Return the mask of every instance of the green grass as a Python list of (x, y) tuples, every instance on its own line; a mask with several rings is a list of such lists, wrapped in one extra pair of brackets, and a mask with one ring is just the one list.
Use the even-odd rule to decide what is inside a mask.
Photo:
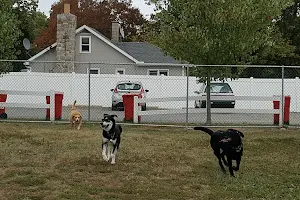
[(44, 200), (67, 199), (77, 200), (100, 199), (152, 199), (199, 199), (204, 200), (255, 199), (267, 199), (274, 200), (278, 199), (291, 200), (300, 199), (300, 189), (299, 185), (300, 175), (299, 171), (300, 167), (300, 131), (295, 129), (284, 130), (267, 128), (241, 128), (245, 135), (244, 142), (244, 153), (240, 171), (236, 173), (237, 178), (233, 178), (228, 175), (223, 175), (209, 145), (209, 136), (201, 132), (179, 128), (159, 127), (123, 126), (123, 132), (117, 164), (113, 166), (101, 159), (101, 136), (98, 124), (85, 124), (80, 131), (71, 130), (66, 124), (0, 123), (0, 199), (25, 200)]

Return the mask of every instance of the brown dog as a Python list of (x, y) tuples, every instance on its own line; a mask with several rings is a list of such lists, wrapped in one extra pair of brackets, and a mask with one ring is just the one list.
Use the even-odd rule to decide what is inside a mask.
[(70, 119), (70, 125), (72, 129), (74, 127), (75, 130), (76, 126), (77, 124), (77, 130), (80, 130), (82, 122), (82, 118), (81, 114), (77, 109), (75, 103), (76, 105), (76, 99), (73, 104), (71, 109), (70, 116), (69, 121)]

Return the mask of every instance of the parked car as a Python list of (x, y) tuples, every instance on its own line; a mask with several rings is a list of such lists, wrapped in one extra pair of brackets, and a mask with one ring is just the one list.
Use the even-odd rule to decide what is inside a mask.
[[(229, 84), (228, 83), (218, 82), (212, 82), (210, 88), (211, 97), (216, 96), (234, 96), (234, 94)], [(235, 100), (211, 100), (211, 108), (234, 108), (235, 106)], [(195, 93), (202, 96), (206, 96), (207, 89), (206, 84), (204, 84), (200, 87), (200, 91), (195, 91)], [(196, 100), (195, 103), (195, 108), (206, 108), (206, 100)]]
[[(117, 83), (115, 88), (110, 90), (112, 91), (112, 110), (123, 109), (124, 109), (123, 98), (121, 97), (125, 94), (134, 94), (141, 95), (141, 98), (146, 98), (146, 93), (150, 91), (149, 90), (145, 90), (141, 82), (137, 81), (121, 81)], [(141, 106), (143, 111), (147, 110), (146, 109), (146, 103), (143, 103)]]

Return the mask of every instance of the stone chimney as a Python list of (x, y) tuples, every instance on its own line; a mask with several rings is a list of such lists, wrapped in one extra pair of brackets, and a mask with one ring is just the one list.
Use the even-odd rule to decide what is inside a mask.
[(112, 24), (112, 30), (111, 41), (114, 42), (120, 42), (120, 26), (119, 22), (115, 21), (113, 21)]
[(57, 17), (57, 44), (56, 51), (57, 55), (56, 56), (59, 63), (56, 65), (56, 69), (53, 69), (53, 72), (64, 73), (73, 72), (74, 70), (74, 64), (75, 56), (75, 38), (76, 34), (77, 18), (76, 16), (70, 13), (70, 4), (64, 4), (64, 13), (62, 14), (58, 14)]

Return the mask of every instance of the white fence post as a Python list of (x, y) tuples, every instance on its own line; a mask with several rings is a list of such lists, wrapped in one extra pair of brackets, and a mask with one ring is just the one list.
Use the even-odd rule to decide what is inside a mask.
[(50, 98), (50, 121), (54, 122), (55, 118), (55, 92), (56, 91), (52, 90), (49, 92)]
[(138, 123), (138, 112), (139, 114), (138, 110), (139, 112), (139, 107), (137, 102), (138, 100), (138, 96), (134, 96), (134, 98), (133, 105), (134, 103), (133, 108), (133, 123)]
[(300, 99), (299, 93), (298, 91), (299, 81), (299, 77), (295, 77), (294, 86), (294, 92), (296, 93), (295, 98), (296, 99), (293, 99), (294, 104), (295, 102), (295, 111), (298, 112), (300, 111), (299, 107), (298, 102)]

